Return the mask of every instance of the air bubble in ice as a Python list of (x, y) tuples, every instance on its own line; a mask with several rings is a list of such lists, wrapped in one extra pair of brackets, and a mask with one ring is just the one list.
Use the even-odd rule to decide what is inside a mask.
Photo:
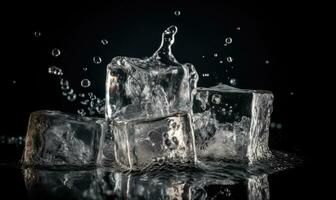
[(175, 16), (180, 16), (181, 12), (178, 10), (177, 9), (174, 13)]
[(102, 39), (101, 42), (103, 45), (107, 45), (108, 44), (108, 40), (104, 39)]
[(237, 83), (236, 79), (232, 78), (231, 78), (229, 82), (230, 82), (230, 85), (235, 86), (237, 85)]
[(90, 87), (91, 83), (90, 80), (86, 79), (82, 79), (84, 80), (81, 80), (81, 86), (85, 88)]
[(61, 54), (61, 52), (58, 48), (54, 48), (54, 50), (53, 48), (51, 52), (52, 56), (57, 57)]
[(231, 63), (233, 60), (233, 58), (229, 56), (228, 58), (227, 56), (227, 62)]
[(100, 64), (102, 61), (102, 59), (98, 56), (94, 56), (93, 58), (93, 62), (96, 64)]
[(49, 74), (53, 74), (57, 76), (62, 76), (63, 74), (62, 69), (59, 68), (55, 66), (52, 66), (48, 68), (48, 72)]

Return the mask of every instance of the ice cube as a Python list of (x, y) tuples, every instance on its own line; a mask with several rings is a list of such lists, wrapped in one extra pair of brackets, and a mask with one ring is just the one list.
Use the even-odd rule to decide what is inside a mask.
[(259, 90), (248, 90), (235, 88), (222, 84), (216, 86), (208, 88), (198, 88), (197, 93), (194, 100), (193, 113), (196, 150), (198, 159), (205, 163), (209, 161), (229, 160), (233, 160), (250, 164), (259, 159), (265, 158), (270, 155), (268, 144), (270, 118), (272, 111), (273, 93)]
[(128, 120), (129, 119), (152, 119), (162, 117), (181, 112), (189, 112), (191, 108), (193, 97), (198, 79), (198, 75), (193, 65), (188, 63), (184, 64), (180, 64), (174, 57), (171, 51), (171, 46), (174, 41), (174, 36), (177, 31), (177, 27), (171, 25), (162, 35), (162, 42), (160, 48), (150, 57), (146, 59), (142, 59), (125, 57), (115, 57), (107, 67), (106, 88), (106, 115), (108, 119)]
[(191, 125), (191, 119), (189, 114), (178, 114), (167, 117), (149, 120), (145, 121), (141, 120), (123, 121), (114, 121), (112, 126), (115, 142), (115, 146), (116, 162), (126, 169), (137, 170), (142, 169), (156, 162), (171, 162), (184, 163), (195, 162), (194, 141), (193, 131)]
[(102, 129), (100, 122), (103, 119), (76, 116), (56, 111), (41, 110), (43, 111), (39, 111), (33, 112), (30, 116), (26, 138), (26, 143), (23, 156), (23, 164), (30, 166), (56, 167), (57, 166), (77, 166), (79, 167), (92, 165), (96, 164), (96, 161), (99, 148), (100, 137)]
[(114, 167), (115, 161), (115, 157), (114, 138), (112, 130), (112, 124), (106, 121), (102, 123), (102, 129), (103, 127), (102, 133), (99, 150), (97, 161), (97, 165), (99, 166)]

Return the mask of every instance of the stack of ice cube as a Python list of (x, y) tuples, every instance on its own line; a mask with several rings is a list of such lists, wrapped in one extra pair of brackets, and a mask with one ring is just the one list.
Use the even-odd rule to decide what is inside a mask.
[(158, 162), (196, 163), (201, 162), (205, 164), (213, 162), (232, 160), (250, 164), (269, 155), (268, 142), (268, 129), (272, 108), (273, 96), (271, 92), (240, 89), (221, 84), (210, 88), (197, 88), (198, 74), (192, 64), (180, 64), (171, 53), (171, 49), (177, 29), (174, 25), (164, 31), (160, 48), (149, 58), (143, 59), (124, 57), (115, 57), (107, 67), (106, 82), (106, 107), (105, 120), (101, 119), (75, 116), (55, 111), (39, 111), (31, 114), (26, 139), (26, 144), (23, 160), (24, 164), (31, 165), (54, 166), (83, 166), (90, 165), (111, 166), (115, 164), (126, 169), (140, 170)]

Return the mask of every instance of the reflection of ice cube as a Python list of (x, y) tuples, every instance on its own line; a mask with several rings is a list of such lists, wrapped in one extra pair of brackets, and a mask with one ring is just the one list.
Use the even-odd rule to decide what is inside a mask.
[(95, 165), (99, 146), (101, 131), (101, 125), (97, 123), (100, 119), (76, 116), (75, 116), (55, 111), (38, 111), (32, 113), (30, 116), (26, 139), (26, 143), (23, 158), (23, 164), (28, 165), (57, 166), (80, 166)]
[(266, 174), (262, 174), (245, 177), (241, 179), (231, 179), (226, 176), (230, 174), (222, 174), (179, 172), (174, 170), (162, 171), (151, 171), (142, 174), (136, 173), (124, 173), (107, 170), (106, 172), (102, 167), (95, 170), (83, 171), (59, 171), (27, 168), (22, 171), (28, 193), (31, 198), (46, 199), (90, 199), (94, 200), (115, 199), (175, 199), (179, 200), (186, 199), (233, 199), (266, 200), (270, 199), (268, 178)]
[(194, 115), (194, 125), (196, 149), (198, 158), (202, 161), (230, 160), (245, 161), (250, 163), (269, 155), (268, 140), (270, 119), (272, 108), (273, 96), (271, 92), (265, 91), (247, 90), (235, 88), (221, 84), (210, 88), (198, 88), (197, 93), (195, 97), (193, 109)]
[(178, 112), (190, 112), (192, 91), (195, 87), (198, 79), (198, 76), (194, 68), (191, 64), (187, 64), (171, 63), (165, 64), (158, 60), (152, 59), (141, 60), (141, 59), (122, 57), (115, 57), (107, 67), (106, 90), (106, 114), (109, 119), (127, 120), (130, 119), (152, 119), (169, 115)]
[(189, 114), (184, 114), (182, 115), (178, 114), (164, 118), (160, 118), (153, 120), (141, 121), (137, 120), (133, 121), (124, 121), (118, 122), (114, 121), (112, 127), (115, 140), (115, 146), (116, 162), (129, 169), (141, 169), (155, 162), (163, 162), (167, 161), (182, 162), (194, 162), (195, 158), (194, 147), (194, 137), (190, 122), (190, 118)]

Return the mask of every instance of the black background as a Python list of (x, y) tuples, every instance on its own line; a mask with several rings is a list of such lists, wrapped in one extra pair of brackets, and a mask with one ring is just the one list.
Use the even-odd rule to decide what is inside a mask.
[[(312, 163), (311, 156), (315, 150), (311, 147), (314, 131), (310, 124), (312, 120), (309, 109), (310, 98), (307, 94), (307, 85), (311, 84), (306, 77), (312, 72), (307, 64), (307, 52), (310, 40), (310, 18), (305, 4), (294, 4), (290, 1), (272, 2), (253, 2), (245, 3), (237, 1), (232, 2), (168, 1), (163, 2), (125, 1), (66, 3), (52, 1), (43, 3), (39, 2), (20, 3), (2, 6), (1, 23), (2, 56), (0, 77), (2, 118), (0, 126), (0, 135), (14, 136), (25, 135), (29, 114), (34, 110), (49, 109), (75, 113), (80, 104), (67, 101), (61, 94), (58, 79), (47, 73), (48, 67), (55, 64), (64, 70), (64, 76), (77, 91), (87, 92), (91, 91), (104, 98), (105, 67), (112, 58), (119, 55), (134, 57), (150, 56), (159, 46), (162, 30), (173, 24), (179, 28), (173, 48), (174, 56), (182, 63), (189, 62), (195, 65), (199, 74), (210, 73), (209, 77), (200, 77), (199, 86), (212, 86), (219, 82), (228, 83), (228, 77), (237, 78), (239, 88), (262, 89), (273, 91), (275, 97), (272, 121), (282, 124), (282, 129), (272, 129), (270, 135), (270, 144), (271, 148), (295, 153), (304, 157), (306, 167)], [(306, 185), (300, 190), (300, 185), (306, 182), (307, 169), (305, 168), (290, 175), (288, 179), (284, 176), (277, 179), (283, 179), (274, 186), (275, 196), (271, 194), (271, 200), (280, 197), (299, 197), (311, 194), (304, 193)], [(21, 151), (7, 145), (1, 148), (0, 161), (15, 160), (21, 156)], [(89, 78), (93, 85), (85, 91), (79, 86), (82, 78)], [(231, 66), (225, 62), (226, 56), (232, 56), (234, 60), (232, 64), (235, 68), (226, 73), (225, 69)], [(92, 63), (92, 56), (100, 56), (104, 60), (99, 66)], [(56, 58), (50, 55), (53, 48), (59, 48), (62, 54)], [(283, 186), (293, 193), (286, 196), (277, 190)], [(233, 37), (233, 43), (228, 47), (223, 46), (226, 37)], [(104, 47), (99, 41), (104, 38), (110, 42)], [(34, 37), (34, 31), (39, 31), (43, 34), (38, 38)], [(182, 12), (178, 17), (173, 14), (176, 9)], [(85, 66), (89, 69), (86, 73), (81, 68)], [(218, 58), (214, 58), (213, 53), (219, 53)], [(265, 64), (265, 60), (269, 60), (271, 64)], [(222, 58), (225, 64), (218, 63)], [(299, 192), (295, 194), (294, 185)], [(240, 27), (240, 31), (235, 30)]]

